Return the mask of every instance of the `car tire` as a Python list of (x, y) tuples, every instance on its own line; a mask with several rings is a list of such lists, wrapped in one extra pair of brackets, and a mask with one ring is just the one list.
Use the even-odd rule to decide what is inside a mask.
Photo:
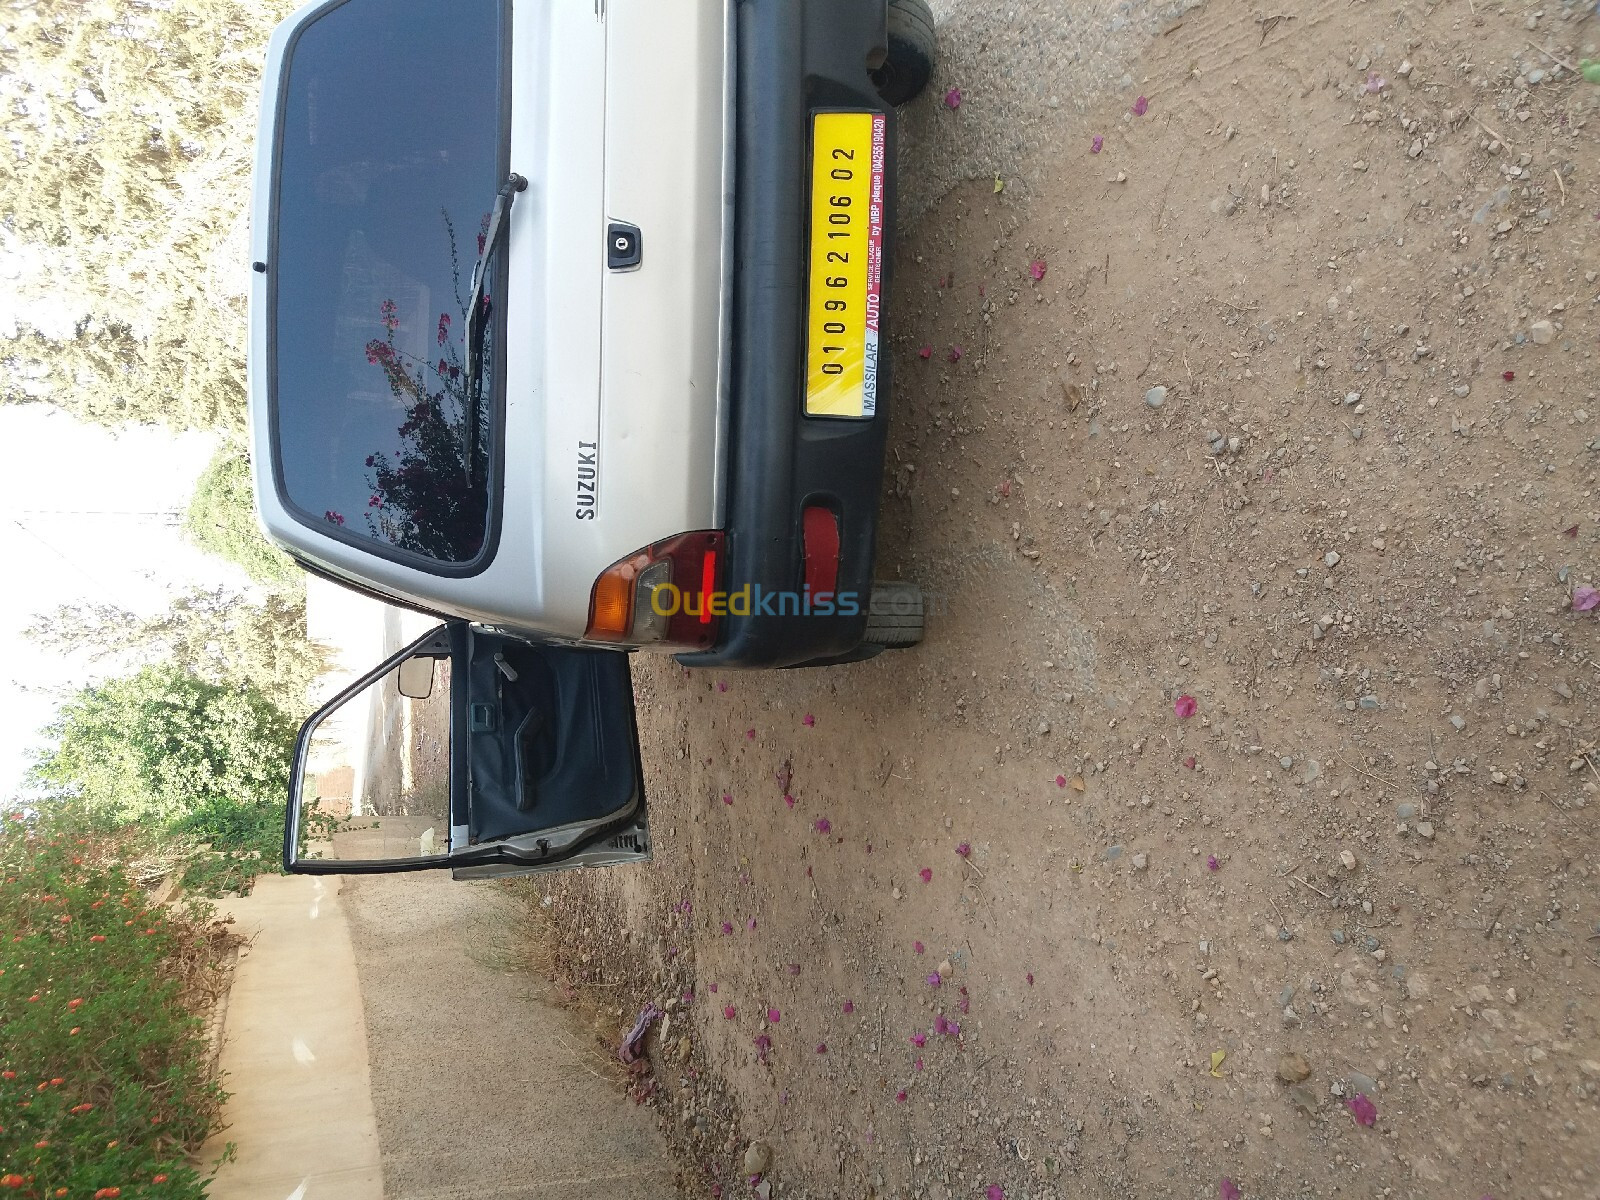
[(921, 589), (913, 584), (899, 582), (875, 583), (871, 595), (867, 625), (863, 637), (863, 643), (889, 649), (911, 647), (921, 642), (924, 631), (925, 606)]
[(887, 19), (887, 56), (883, 64), (871, 73), (874, 85), (881, 98), (891, 106), (900, 106), (920, 95), (930, 80), (936, 57), (935, 25), (927, 0), (888, 0)]

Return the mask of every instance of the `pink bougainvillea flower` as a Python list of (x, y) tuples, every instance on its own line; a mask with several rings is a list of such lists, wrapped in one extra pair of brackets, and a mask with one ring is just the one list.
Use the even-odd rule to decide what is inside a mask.
[(1104, 139), (1102, 135), (1096, 135), (1092, 138), (1091, 149), (1091, 153), (1098, 154), (1102, 152), (1104, 144)]
[(1148, 98), (1141, 94), (1135, 101), (1130, 110), (1134, 116), (1141, 116), (1145, 115), (1148, 109)]
[(788, 963), (785, 968), (787, 973), (792, 976), (798, 976), (801, 972), (800, 964), (796, 963)]
[(819, 1043), (816, 1048), (816, 1054), (826, 1054), (828, 1049), (825, 1043)]
[(754, 740), (756, 737), (756, 731), (753, 727), (746, 730), (746, 736), (748, 740)]
[(756, 1049), (759, 1062), (765, 1064), (772, 1045), (772, 1039), (765, 1033), (756, 1036), (753, 1040)]
[(1174, 711), (1179, 718), (1186, 719), (1193, 716), (1197, 710), (1197, 702), (1193, 696), (1186, 694), (1181, 694), (1174, 703)]
[(1388, 81), (1383, 77), (1375, 72), (1369, 72), (1362, 89), (1365, 94), (1376, 94), (1382, 91), (1387, 85)]
[(933, 873), (931, 868), (925, 867), (919, 870), (918, 874), (924, 883), (931, 883)]
[(926, 1043), (926, 1033), (919, 1032), (912, 1035), (909, 1040), (915, 1047), (922, 1048)]
[(1026, 981), (1029, 987), (1034, 985), (1035, 980), (1032, 972), (1026, 972)]
[(441, 313), (439, 318), (437, 334), (438, 344), (443, 345), (447, 342), (450, 334), (451, 322), (451, 316), (447, 313)]
[(1182, 765), (1186, 768), (1192, 770), (1196, 769), (1197, 765), (1197, 759), (1192, 755), (1184, 758)]
[(718, 681), (716, 686), (719, 693), (725, 693), (728, 689), (729, 684), (725, 681)]
[(1209, 870), (1216, 871), (1220, 869), (1220, 863), (1218, 859), (1215, 855), (1209, 855), (1207, 859), (1207, 866)]
[(919, 1057), (914, 1060), (913, 1067), (914, 1070), (919, 1072), (924, 1070), (924, 1063), (922, 1058)]
[(724, 935), (731, 935), (734, 931), (733, 925), (727, 921), (723, 921), (721, 924), (721, 930)]
[(907, 1093), (904, 1089), (897, 1092), (895, 1099), (897, 1103), (905, 1103), (907, 1099)]
[(1515, 371), (1508, 370), (1502, 373), (1502, 379), (1506, 382), (1513, 382), (1515, 379)]
[(725, 1019), (731, 1020), (736, 1017), (736, 1007), (730, 1004), (724, 1007), (723, 1012)]
[(971, 847), (969, 843), (965, 842), (960, 842), (956, 848), (956, 853), (963, 858), (969, 858), (971, 854)]
[(930, 987), (937, 988), (941, 986), (943, 981), (942, 977), (938, 971), (933, 971), (926, 977), (926, 981)]
[(722, 796), (722, 802), (728, 806), (732, 806), (734, 802), (730, 793), (724, 793)]
[(1219, 1181), (1219, 1194), (1220, 1200), (1240, 1200), (1241, 1192), (1237, 1185), (1230, 1178), (1224, 1177)]
[(1064, 788), (1068, 785), (1068, 780), (1066, 776), (1062, 774), (1058, 774), (1055, 779), (1056, 785), (1059, 788)]
[(709, 990), (711, 994), (717, 994), (719, 985), (715, 983), (709, 984)]
[(746, 922), (746, 927), (747, 931), (755, 931), (757, 928), (757, 920), (753, 917), (749, 917)]
[(1569, 538), (1577, 538), (1579, 531), (1579, 525), (1575, 524), (1562, 530), (1562, 535)]
[(1036, 259), (1030, 264), (1029, 273), (1033, 280), (1038, 281), (1043, 279), (1047, 270), (1047, 265), (1044, 259)]
[(959, 87), (951, 86), (944, 95), (944, 103), (946, 107), (952, 110), (958, 109), (962, 101), (963, 95)]
[(921, 955), (925, 952), (925, 947), (921, 941), (914, 941), (913, 946), (914, 954)]
[(985, 1194), (986, 1200), (1005, 1200), (1005, 1193), (1002, 1187), (996, 1184), (992, 1184), (987, 1187)]
[(932, 358), (933, 348), (930, 344), (924, 344), (918, 351), (919, 357), (925, 360)]
[(853, 1001), (847, 999), (842, 1004), (842, 1012), (847, 1015), (854, 1013), (854, 1006)]
[(943, 1014), (938, 1014), (935, 1021), (934, 1032), (942, 1036), (947, 1035), (951, 1033), (952, 1025)]
[(1600, 605), (1600, 590), (1589, 586), (1580, 586), (1575, 588), (1572, 597), (1572, 607), (1574, 611), (1582, 612), (1592, 610)]
[(767, 1019), (770, 1024), (775, 1024), (780, 1023), (781, 1017), (781, 1012), (778, 1008), (772, 1007), (767, 1010), (766, 1015)]
[(817, 818), (814, 822), (814, 829), (819, 833), (826, 834), (831, 831), (831, 823), (827, 817)]
[(1377, 1117), (1377, 1110), (1372, 1101), (1363, 1093), (1359, 1093), (1345, 1102), (1346, 1106), (1359, 1124), (1365, 1127), (1370, 1127), (1375, 1124)]
[(966, 352), (961, 346), (952, 344), (948, 352), (947, 357), (949, 362), (954, 363), (959, 362)]
[(795, 807), (795, 798), (790, 794), (786, 793), (783, 798), (787, 807), (791, 809)]
[[(957, 1003), (957, 1007), (960, 1012), (964, 1014), (969, 1013), (970, 1000), (967, 989), (963, 984), (959, 989), (959, 997)], [(1031, 985), (1031, 973), (1029, 979)]]
[(814, 727), (815, 723), (815, 719), (814, 715), (810, 713), (806, 713), (802, 719), (802, 724), (807, 727)]

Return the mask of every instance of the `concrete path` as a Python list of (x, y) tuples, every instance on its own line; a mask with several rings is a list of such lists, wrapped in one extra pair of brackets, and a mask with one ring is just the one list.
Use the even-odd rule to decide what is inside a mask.
[(213, 1162), (229, 1141), (236, 1143), (236, 1159), (222, 1166), (209, 1192), (213, 1200), (384, 1200), (378, 1134), (370, 1092), (367, 1039), (355, 961), (338, 880), (266, 875), (258, 879), (252, 896), (219, 901), (219, 910), (236, 917), (236, 931), (255, 940), (242, 952), (229, 997), (220, 1062), (231, 1097), (222, 1115), (229, 1127), (203, 1149), (203, 1162)]
[(651, 1112), (628, 1101), (614, 1082), (581, 1057), (584, 1034), (571, 1028), (567, 1014), (542, 1001), (540, 982), (515, 966), (518, 939), (530, 935), (524, 919), (492, 884), (453, 883), (444, 871), (348, 879), (345, 896), (369, 1036), (373, 1095), (388, 1198), (401, 1200), (679, 1200), (672, 1167)]
[[(530, 935), (524, 917), (492, 885), (455, 883), (443, 872), (356, 878), (260, 877), (253, 895), (219, 904), (254, 941), (240, 959), (227, 1008), (221, 1064), (231, 1097), (223, 1114), (230, 1127), (204, 1149), (204, 1162), (214, 1161), (229, 1140), (237, 1144), (236, 1159), (220, 1168), (209, 1195), (218, 1200), (679, 1200), (672, 1167), (651, 1113), (629, 1102), (602, 1066), (585, 1062), (567, 1014), (542, 1000), (540, 983), (514, 965), (518, 938)], [(339, 852), (349, 858), (363, 851), (355, 833)]]

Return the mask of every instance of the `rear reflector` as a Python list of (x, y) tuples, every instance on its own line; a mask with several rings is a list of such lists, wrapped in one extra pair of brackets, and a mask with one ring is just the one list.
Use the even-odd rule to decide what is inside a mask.
[(813, 600), (821, 596), (831, 596), (836, 590), (839, 570), (840, 534), (838, 519), (834, 512), (826, 507), (814, 505), (803, 509), (803, 524), (804, 583)]
[(724, 535), (721, 531), (699, 531), (664, 540), (616, 562), (593, 585), (586, 640), (642, 645), (663, 644), (684, 648), (705, 649), (714, 643), (721, 611), (716, 599), (720, 553)]

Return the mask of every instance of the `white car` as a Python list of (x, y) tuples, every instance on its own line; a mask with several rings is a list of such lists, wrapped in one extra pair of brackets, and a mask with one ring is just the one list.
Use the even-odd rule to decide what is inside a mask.
[[(459, 868), (539, 868), (578, 858), (643, 821), (626, 650), (655, 647), (693, 666), (782, 667), (852, 661), (921, 639), (921, 593), (907, 584), (874, 585), (873, 563), (890, 389), (885, 317), (894, 222), (895, 105), (916, 96), (932, 71), (933, 25), (925, 0), (334, 0), (308, 5), (278, 29), (268, 50), (254, 199), (249, 396), (258, 506), (266, 533), (310, 571), (454, 623), (408, 652), (451, 661), (453, 810), (439, 856)], [(587, 804), (529, 799), (483, 767), (477, 744), (516, 738), (505, 692), (533, 674), (553, 680), (544, 726), (581, 725), (595, 763), (630, 763), (632, 780)], [(478, 820), (493, 805), (525, 805), (518, 819)], [(292, 830), (285, 849), (291, 867), (330, 867), (302, 859)], [(321, 712), (301, 737), (308, 752)]]

